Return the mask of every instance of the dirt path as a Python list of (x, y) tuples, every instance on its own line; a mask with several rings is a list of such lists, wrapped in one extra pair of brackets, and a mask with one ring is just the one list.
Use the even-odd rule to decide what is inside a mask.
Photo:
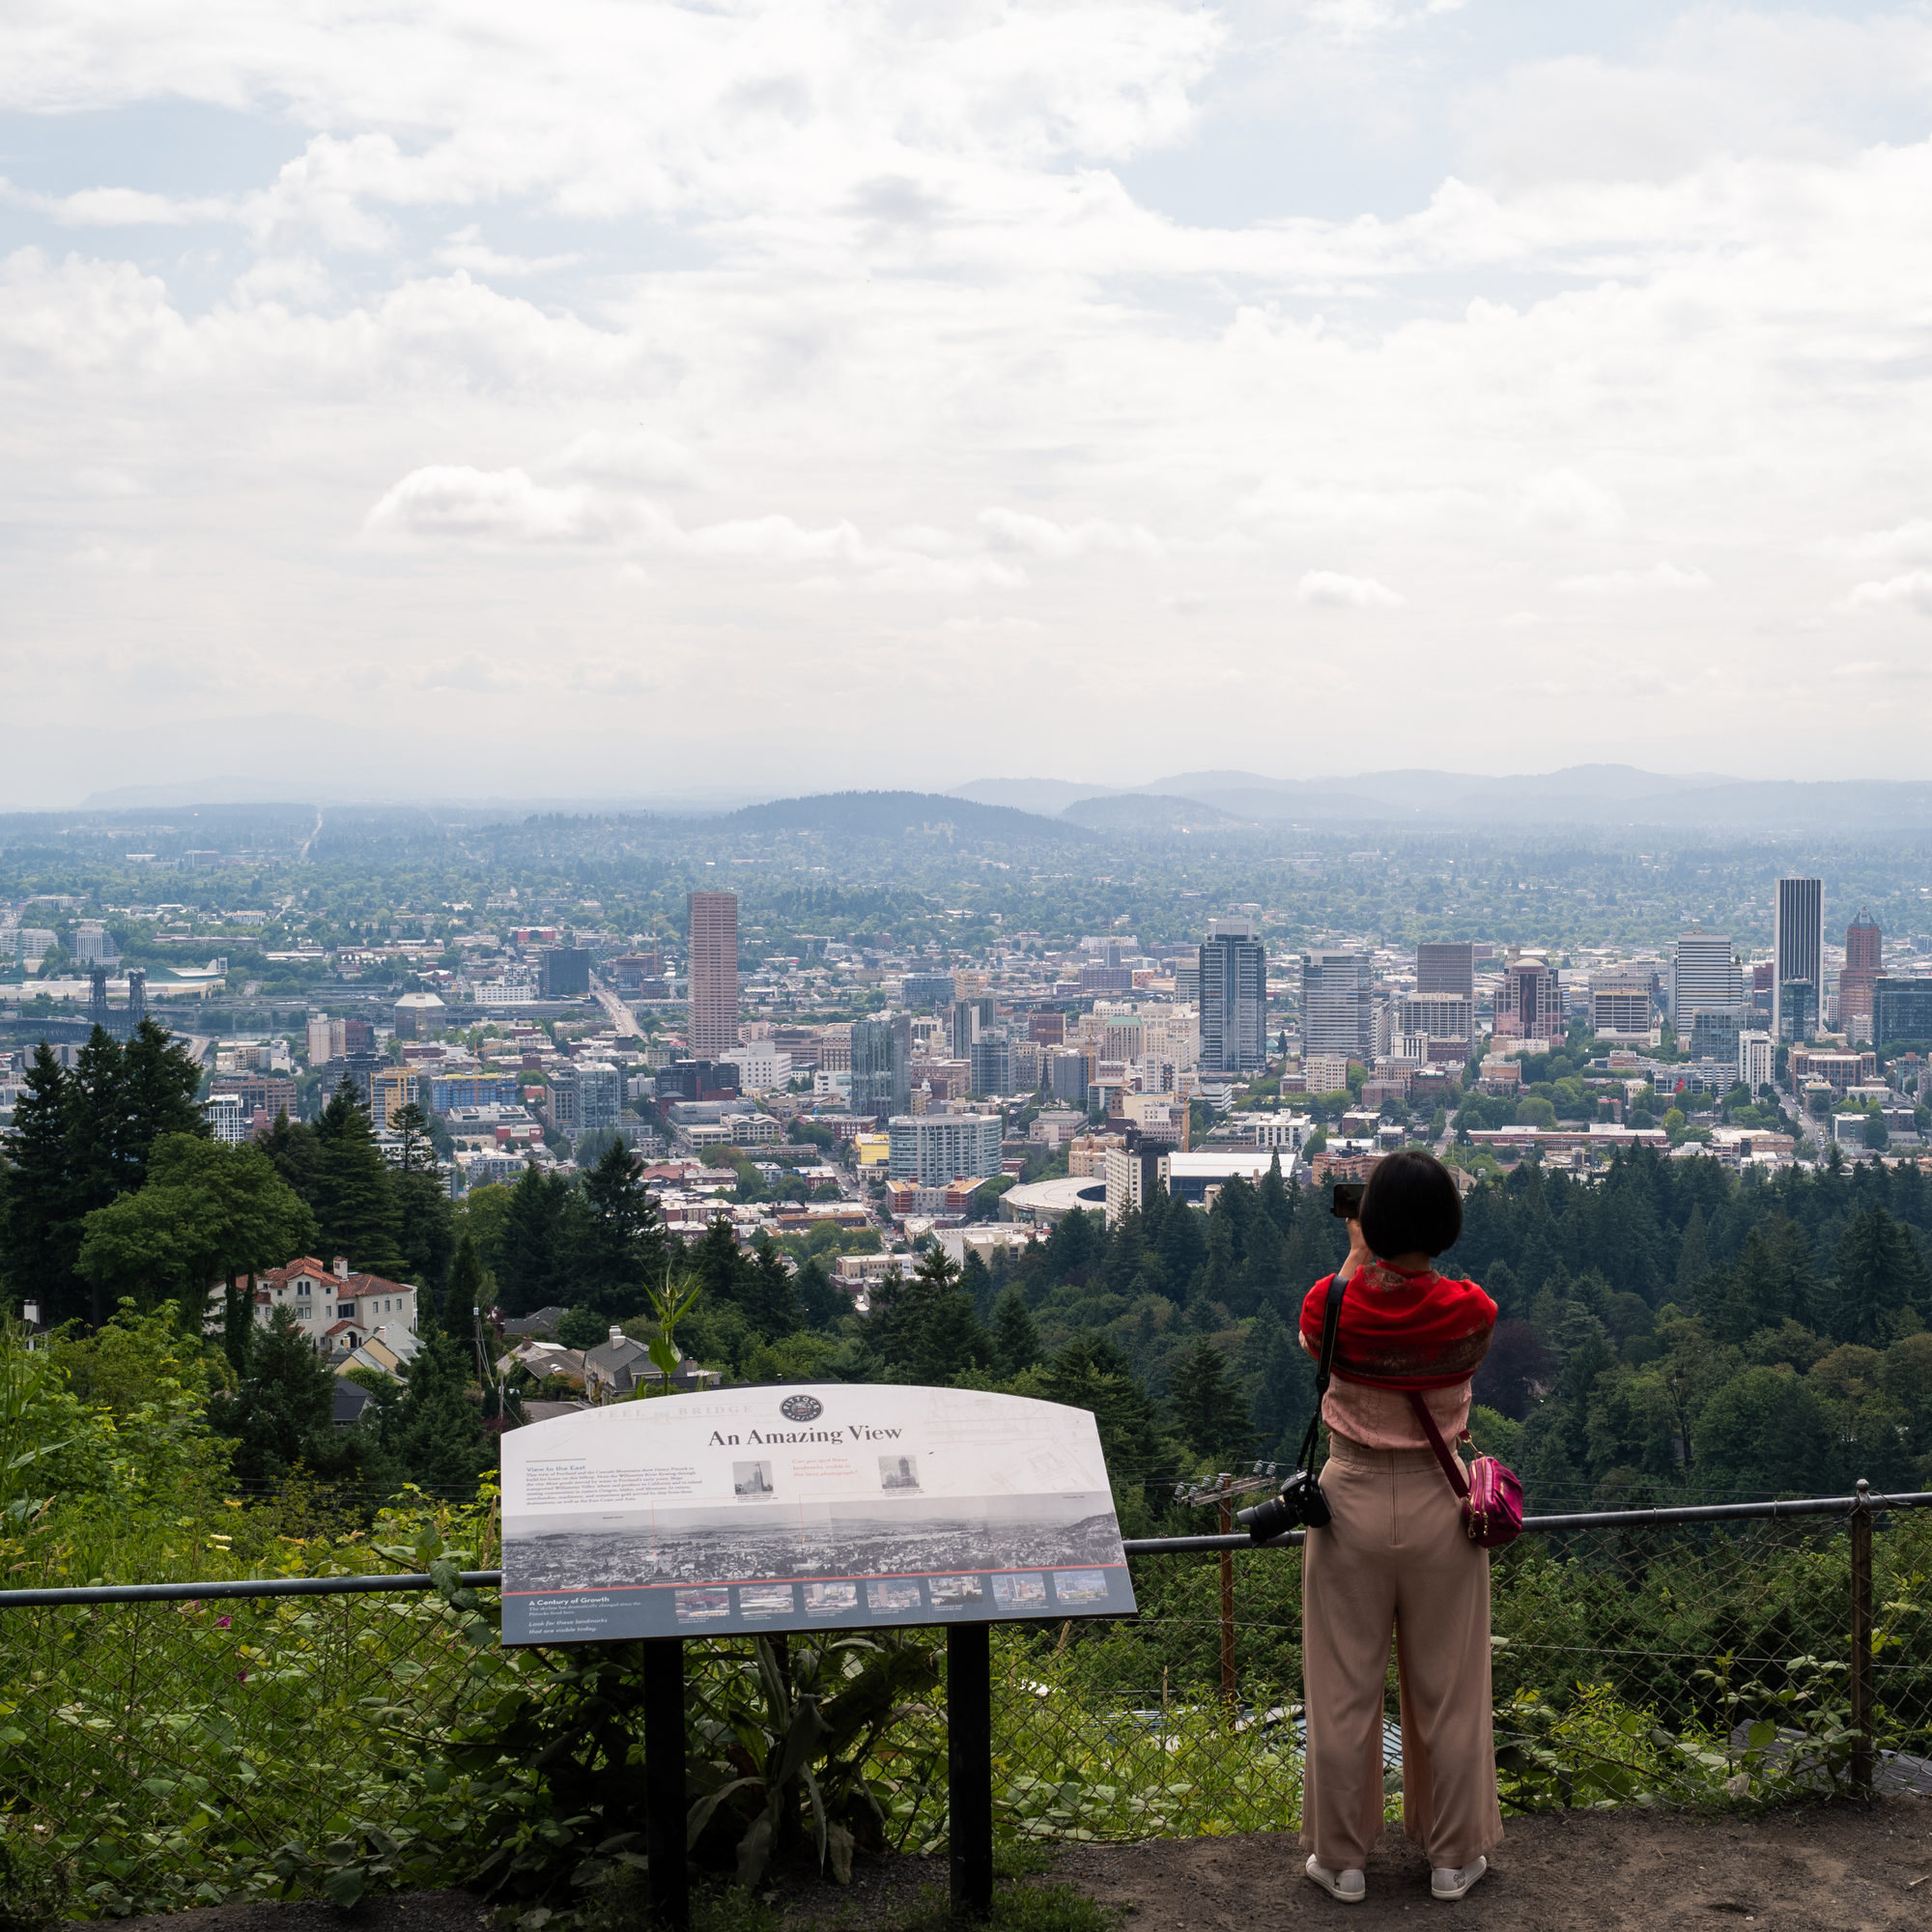
[[(1547, 1815), (1513, 1820), (1489, 1875), (1466, 1899), (1449, 1908), (1432, 1899), (1423, 1859), (1398, 1837), (1386, 1840), (1369, 1866), (1369, 1897), (1360, 1907), (1344, 1907), (1318, 1891), (1301, 1875), (1302, 1855), (1290, 1833), (1066, 1848), (1050, 1874), (1123, 1913), (1122, 1932), (1244, 1932), (1280, 1927), (1416, 1927), (1452, 1909), (1461, 1932), (1662, 1932), (1749, 1923), (1768, 1932), (1888, 1932), (1894, 1927), (1932, 1928), (1932, 1800), (1900, 1796), (1871, 1806), (1821, 1806), (1744, 1820), (1632, 1810)], [(484, 1932), (493, 1918), (473, 1896), (443, 1892), (377, 1897), (348, 1916), (321, 1904), (235, 1906), (122, 1921), (121, 1932)], [(923, 1889), (946, 1885), (945, 1860), (894, 1859), (863, 1863), (850, 1889), (806, 1881), (786, 1901), (787, 1927), (886, 1928), (915, 1915)]]
[(1417, 1923), (1420, 1916), (1452, 1910), (1464, 1932), (1551, 1932), (1570, 1927), (1606, 1928), (1606, 1932), (1665, 1932), (1665, 1928), (1751, 1924), (1775, 1932), (1932, 1926), (1932, 1801), (1905, 1798), (1879, 1801), (1870, 1810), (1828, 1805), (1740, 1821), (1634, 1810), (1514, 1818), (1487, 1879), (1452, 1909), (1432, 1899), (1424, 1859), (1398, 1836), (1385, 1840), (1368, 1868), (1369, 1898), (1359, 1907), (1345, 1907), (1317, 1890), (1301, 1874), (1303, 1855), (1288, 1834), (1156, 1841), (1135, 1846), (1070, 1848), (1055, 1871), (1101, 1902), (1125, 1909), (1124, 1932), (1249, 1932), (1255, 1927), (1346, 1925), (1351, 1931)]

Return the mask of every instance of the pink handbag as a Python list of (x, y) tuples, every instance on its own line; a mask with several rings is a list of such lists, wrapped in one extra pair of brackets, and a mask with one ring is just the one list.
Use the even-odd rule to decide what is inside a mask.
[(1520, 1533), (1523, 1520), (1521, 1483), (1516, 1474), (1493, 1457), (1476, 1456), (1465, 1477), (1462, 1464), (1447, 1447), (1422, 1395), (1407, 1390), (1407, 1398), (1451, 1486), (1462, 1499), (1462, 1518), (1466, 1534), (1478, 1546), (1489, 1549), (1509, 1544)]

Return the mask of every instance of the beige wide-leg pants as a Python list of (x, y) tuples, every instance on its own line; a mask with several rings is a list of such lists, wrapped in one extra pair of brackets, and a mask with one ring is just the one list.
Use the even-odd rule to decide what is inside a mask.
[(1460, 1520), (1460, 1502), (1431, 1450), (1375, 1451), (1334, 1435), (1320, 1480), (1334, 1516), (1330, 1526), (1307, 1531), (1303, 1554), (1306, 1745), (1301, 1845), (1331, 1870), (1360, 1867), (1383, 1830), (1382, 1731), (1384, 1684), (1392, 1631), (1397, 1645), (1403, 1743), (1404, 1829), (1435, 1867), (1463, 1866), (1503, 1838), (1496, 1788), (1492, 1732), (1489, 1553), (1469, 1542)]

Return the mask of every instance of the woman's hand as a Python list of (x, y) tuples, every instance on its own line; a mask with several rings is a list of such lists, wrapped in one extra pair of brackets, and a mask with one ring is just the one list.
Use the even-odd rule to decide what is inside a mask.
[(1350, 1218), (1347, 1223), (1350, 1243), (1348, 1255), (1342, 1266), (1337, 1272), (1343, 1283), (1349, 1281), (1358, 1269), (1374, 1259), (1373, 1253), (1366, 1241), (1359, 1221)]

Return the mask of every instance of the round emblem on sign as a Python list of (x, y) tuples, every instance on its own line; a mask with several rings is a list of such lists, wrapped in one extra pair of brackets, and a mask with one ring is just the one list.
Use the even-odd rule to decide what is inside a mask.
[(823, 1406), (815, 1397), (801, 1394), (785, 1398), (781, 1405), (781, 1410), (783, 1416), (792, 1421), (803, 1423), (813, 1421), (823, 1413)]

